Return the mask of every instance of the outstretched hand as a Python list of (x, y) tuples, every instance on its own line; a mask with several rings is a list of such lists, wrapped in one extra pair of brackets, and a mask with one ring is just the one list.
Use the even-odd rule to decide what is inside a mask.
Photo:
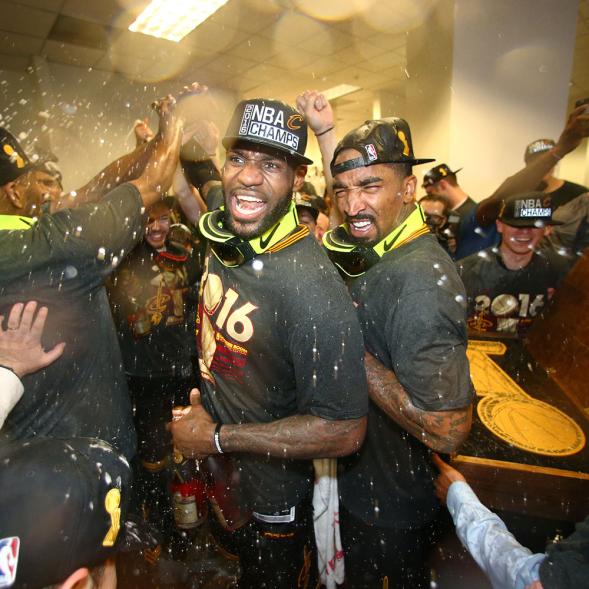
[(195, 127), (200, 121), (191, 121), (184, 116), (179, 116), (177, 112), (177, 106), (184, 99), (206, 93), (209, 90), (207, 86), (195, 82), (185, 87), (180, 92), (175, 95), (170, 94), (160, 99), (153, 102), (152, 106), (158, 115), (160, 123), (159, 130), (162, 134), (169, 130), (170, 126), (177, 122), (182, 128), (182, 134), (181, 143), (183, 144), (191, 138), (194, 133)]
[(42, 348), (41, 339), (48, 313), (48, 309), (42, 306), (36, 314), (37, 304), (34, 300), (26, 304), (18, 303), (13, 306), (8, 317), (6, 331), (1, 327), (4, 322), (4, 316), (0, 316), (0, 365), (10, 368), (20, 377), (37, 371), (53, 363), (63, 354), (65, 343), (60, 343), (47, 352)]
[(308, 90), (297, 97), (296, 102), (297, 108), (301, 114), (305, 116), (310, 127), (315, 134), (319, 135), (334, 127), (334, 117), (332, 108), (326, 97), (321, 93), (316, 90)]
[(175, 448), (188, 458), (202, 458), (215, 453), (214, 437), (215, 423), (202, 405), (198, 389), (192, 389), (190, 396), (190, 407), (173, 410), (173, 421), (168, 424), (168, 429), (171, 431)]
[(446, 500), (449, 488), (452, 483), (458, 481), (466, 482), (466, 480), (461, 473), (441, 459), (438, 454), (432, 452), (432, 461), (438, 469), (440, 473), (434, 482), (436, 496), (440, 499), (441, 502), (446, 503)]

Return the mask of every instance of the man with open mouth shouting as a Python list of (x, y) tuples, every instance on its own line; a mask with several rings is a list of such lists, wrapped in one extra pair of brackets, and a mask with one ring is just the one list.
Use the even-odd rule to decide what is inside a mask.
[(358, 450), (365, 433), (367, 397), (361, 332), (346, 288), (317, 242), (298, 221), (292, 191), (300, 189), (309, 161), (304, 155), (307, 138), (307, 122), (295, 109), (279, 101), (256, 99), (239, 102), (223, 142), (228, 152), (222, 172), (222, 191), (206, 163), (183, 162), (186, 172), (205, 197), (210, 211), (201, 218), (200, 229), (208, 244), (197, 322), (202, 389), (191, 393), (191, 407), (177, 414), (171, 428), (176, 448), (186, 456), (205, 457), (212, 471), (211, 455), (229, 454), (235, 470), (227, 485), (240, 493), (239, 504), (222, 515), (243, 567), (239, 587), (306, 587), (309, 575), (310, 501), (313, 477), (311, 458), (344, 456)]
[[(426, 225), (422, 210), (415, 202), (416, 179), (411, 166), (429, 161), (414, 158), (409, 125), (401, 118), (368, 121), (347, 134), (337, 145), (324, 134), (319, 138), (324, 162), (330, 160), (335, 202), (345, 223), (324, 236), (323, 242), (332, 261), (347, 280), (364, 335), (370, 401), (366, 441), (358, 452), (341, 461), (339, 478), (341, 531), (345, 556), (347, 585), (356, 589), (386, 586), (417, 589), (430, 586), (426, 551), (434, 540), (434, 523), (439, 507), (433, 491), (434, 472), (429, 451), (453, 452), (467, 436), (470, 429), (472, 390), (466, 353), (467, 342), (464, 289), (452, 263)], [(334, 129), (326, 107), (317, 93), (310, 92), (299, 101), (313, 130)], [(328, 146), (335, 146), (333, 159)]]

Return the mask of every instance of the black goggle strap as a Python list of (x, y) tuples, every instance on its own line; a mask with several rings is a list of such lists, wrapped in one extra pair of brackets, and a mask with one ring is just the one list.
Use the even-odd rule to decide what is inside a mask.
[(356, 277), (362, 274), (379, 261), (384, 254), (419, 236), (429, 232), (421, 206), (416, 205), (415, 210), (410, 214), (402, 225), (396, 228), (382, 240), (372, 247), (361, 246), (350, 242), (346, 225), (342, 225), (333, 230), (326, 233), (323, 238), (323, 243), (332, 262), (346, 274), (352, 277)]
[[(238, 266), (252, 259), (257, 255), (274, 250), (276, 245), (292, 233), (299, 227), (296, 207), (292, 201), (287, 212), (273, 227), (260, 236), (248, 241), (243, 240), (224, 228), (224, 207), (202, 215), (199, 221), (199, 228), (202, 234), (208, 241), (214, 254), (221, 263), (228, 267)], [(297, 241), (306, 235), (309, 231), (305, 230), (301, 234), (297, 233)]]

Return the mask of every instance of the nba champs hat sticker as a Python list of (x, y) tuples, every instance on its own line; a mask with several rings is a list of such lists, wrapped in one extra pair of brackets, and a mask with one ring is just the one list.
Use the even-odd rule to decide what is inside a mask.
[(300, 163), (311, 164), (312, 160), (304, 156), (307, 143), (307, 124), (303, 116), (291, 106), (279, 100), (263, 99), (249, 99), (239, 102), (235, 109), (222, 142), (226, 149), (239, 140), (268, 146), (291, 155)]

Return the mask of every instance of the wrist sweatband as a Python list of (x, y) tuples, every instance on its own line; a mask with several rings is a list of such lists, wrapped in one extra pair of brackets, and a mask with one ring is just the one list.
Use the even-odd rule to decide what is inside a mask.
[(181, 164), (187, 177), (192, 184), (202, 193), (203, 186), (208, 182), (214, 180), (220, 181), (221, 177), (216, 167), (211, 159), (196, 161), (185, 160), (181, 159)]
[(224, 452), (221, 446), (220, 439), (220, 432), (222, 425), (221, 423), (217, 423), (215, 428), (214, 435), (214, 443), (218, 453), (223, 454)]

